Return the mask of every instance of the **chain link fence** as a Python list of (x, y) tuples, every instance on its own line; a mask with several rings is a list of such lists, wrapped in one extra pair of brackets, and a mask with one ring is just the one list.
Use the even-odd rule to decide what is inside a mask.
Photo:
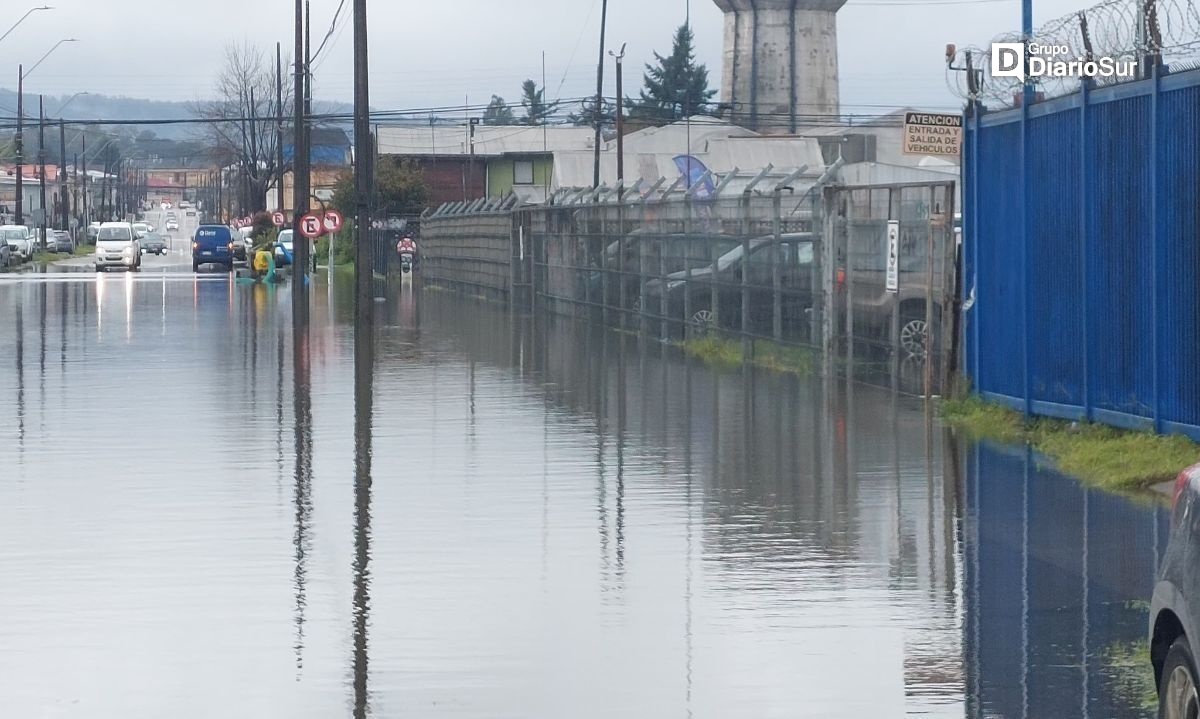
[(939, 386), (938, 378), (952, 366), (953, 306), (956, 246), (953, 183), (850, 188), (828, 187), (809, 181), (806, 187), (777, 186), (773, 191), (709, 198), (646, 195), (506, 210), (443, 208), (423, 220), (423, 279), (510, 301), (516, 306), (588, 318), (721, 357), (815, 372), (836, 370), (896, 385), (902, 372), (910, 375), (905, 389), (916, 392)]

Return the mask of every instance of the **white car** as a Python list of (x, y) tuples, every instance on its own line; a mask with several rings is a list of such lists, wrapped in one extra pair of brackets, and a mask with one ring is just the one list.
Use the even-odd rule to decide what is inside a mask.
[(139, 271), (141, 266), (141, 248), (138, 235), (131, 223), (113, 222), (102, 223), (96, 240), (95, 267), (98, 273), (110, 267), (122, 267), (130, 271)]
[[(275, 261), (277, 266), (283, 266), (289, 263), (288, 257), (292, 256), (293, 248), (293, 240), (294, 230), (290, 229), (285, 229), (280, 232), (277, 239), (277, 245), (274, 251)], [(287, 248), (285, 253), (283, 248)]]
[(146, 234), (153, 231), (153, 226), (147, 223), (142, 222), (132, 223), (132, 228), (138, 237), (144, 236)]
[(29, 227), (22, 225), (6, 225), (0, 227), (0, 237), (10, 248), (14, 262), (22, 262), (29, 261), (34, 255), (34, 243)]
[(168, 231), (179, 231), (179, 223), (177, 219), (168, 219), (165, 224), (165, 229)]

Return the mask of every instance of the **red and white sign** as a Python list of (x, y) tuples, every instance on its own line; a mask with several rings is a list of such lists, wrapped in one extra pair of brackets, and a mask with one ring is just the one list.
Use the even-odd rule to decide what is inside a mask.
[(310, 239), (315, 239), (323, 234), (322, 220), (315, 215), (310, 213), (303, 216), (300, 221), (300, 231), (302, 235)]
[(248, 216), (243, 219), (243, 227), (249, 227), (253, 225), (253, 218)]
[(273, 224), (277, 227), (282, 227), (285, 223), (285, 217), (283, 213), (276, 211), (272, 216)]
[(239, 219), (233, 219), (232, 222), (232, 226), (236, 229), (240, 229), (242, 226), (242, 221)]
[(325, 230), (332, 233), (337, 233), (341, 228), (343, 224), (343, 217), (340, 212), (333, 210), (327, 210), (324, 214), (323, 221)]

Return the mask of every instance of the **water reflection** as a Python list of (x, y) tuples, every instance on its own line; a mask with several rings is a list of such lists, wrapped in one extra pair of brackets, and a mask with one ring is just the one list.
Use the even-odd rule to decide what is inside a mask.
[[(0, 419), (19, 441), (1, 446), (0, 524), (0, 617), (0, 687), (7, 714), (35, 717), (73, 700), (96, 718), (156, 715), (166, 703), (229, 716), (661, 716), (1146, 716), (1121, 664), (1144, 632), (1144, 608), (1165, 524), (1153, 507), (1087, 492), (1026, 456), (958, 442), (933, 424), (923, 402), (842, 381), (707, 367), (657, 341), (544, 314), (531, 317), (408, 284), (390, 288), (373, 333), (353, 329), (353, 284), (339, 279), (311, 294), (310, 323), (294, 323), (290, 292), (189, 276), (172, 279), (0, 285), (0, 335), (14, 339), (16, 396)], [(26, 351), (59, 313), (64, 372), (41, 375), (41, 391), (25, 396)], [(105, 425), (148, 427), (155, 441), (106, 432), (104, 453), (62, 437), (93, 437)]]

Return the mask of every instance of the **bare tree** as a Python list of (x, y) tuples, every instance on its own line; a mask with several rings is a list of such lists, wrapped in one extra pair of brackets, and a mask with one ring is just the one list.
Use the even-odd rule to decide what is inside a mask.
[[(276, 71), (274, 58), (263, 49), (249, 42), (227, 44), (225, 48), (225, 63), (214, 84), (214, 99), (197, 103), (197, 116), (209, 121), (204, 127), (204, 135), (215, 159), (223, 166), (237, 168), (238, 184), (234, 189), (242, 212), (249, 213), (266, 209), (266, 192), (276, 181), (279, 174), (277, 130), (292, 103), (291, 82), (284, 81), (282, 108), (278, 105), (276, 91)], [(291, 122), (286, 122), (285, 141), (290, 134)], [(282, 65), (286, 72), (290, 62), (285, 56)]]

